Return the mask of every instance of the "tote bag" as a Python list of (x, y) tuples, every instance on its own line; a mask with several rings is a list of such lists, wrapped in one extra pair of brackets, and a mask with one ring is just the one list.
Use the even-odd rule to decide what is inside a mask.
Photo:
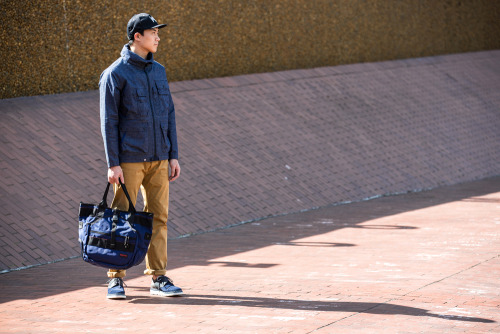
[(120, 180), (120, 184), (129, 202), (129, 207), (128, 211), (117, 210), (109, 208), (107, 204), (107, 197), (110, 186), (109, 181), (108, 183), (101, 202), (97, 204), (80, 203), (79, 212), (79, 241), (81, 248), (82, 257), (85, 262), (110, 269), (126, 269), (139, 264), (144, 260), (148, 249), (152, 234), (153, 213), (136, 211), (125, 186)]

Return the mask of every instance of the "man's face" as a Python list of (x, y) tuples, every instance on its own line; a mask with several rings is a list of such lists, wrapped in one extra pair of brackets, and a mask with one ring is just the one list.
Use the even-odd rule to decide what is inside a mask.
[(140, 47), (149, 52), (154, 53), (157, 51), (158, 44), (160, 40), (159, 36), (158, 35), (158, 28), (153, 28), (155, 29), (150, 29), (144, 30), (144, 35), (142, 35), (142, 37), (139, 33), (136, 39), (135, 42)]

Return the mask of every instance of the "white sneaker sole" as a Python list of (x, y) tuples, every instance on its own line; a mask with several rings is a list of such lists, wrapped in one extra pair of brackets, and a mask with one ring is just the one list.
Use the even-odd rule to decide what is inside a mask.
[(169, 297), (174, 296), (179, 296), (184, 294), (184, 292), (170, 292), (170, 293), (157, 290), (150, 289), (150, 294), (153, 295)]
[(126, 295), (107, 295), (107, 299), (126, 299)]

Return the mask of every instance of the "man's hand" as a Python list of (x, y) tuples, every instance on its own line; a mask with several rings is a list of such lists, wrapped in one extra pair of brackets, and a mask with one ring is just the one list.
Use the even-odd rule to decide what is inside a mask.
[(181, 169), (177, 159), (171, 159), (169, 160), (170, 170), (169, 181), (171, 181), (171, 182), (177, 179), (180, 175), (180, 173)]
[(120, 166), (113, 166), (108, 169), (108, 182), (112, 184), (118, 184), (120, 179), (123, 184), (124, 182), (124, 178), (122, 170)]

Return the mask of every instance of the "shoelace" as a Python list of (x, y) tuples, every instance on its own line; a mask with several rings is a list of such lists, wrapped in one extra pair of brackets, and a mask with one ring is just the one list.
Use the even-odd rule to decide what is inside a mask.
[(127, 286), (124, 281), (118, 278), (110, 278), (106, 283), (110, 284), (108, 283), (112, 282), (110, 281), (117, 280), (117, 284), (116, 284), (113, 286), (119, 285), (123, 285), (121, 286), (127, 287)]
[(160, 283), (161, 286), (168, 285), (166, 284), (174, 285), (173, 281), (169, 278), (165, 276), (161, 276), (157, 278), (156, 282)]

